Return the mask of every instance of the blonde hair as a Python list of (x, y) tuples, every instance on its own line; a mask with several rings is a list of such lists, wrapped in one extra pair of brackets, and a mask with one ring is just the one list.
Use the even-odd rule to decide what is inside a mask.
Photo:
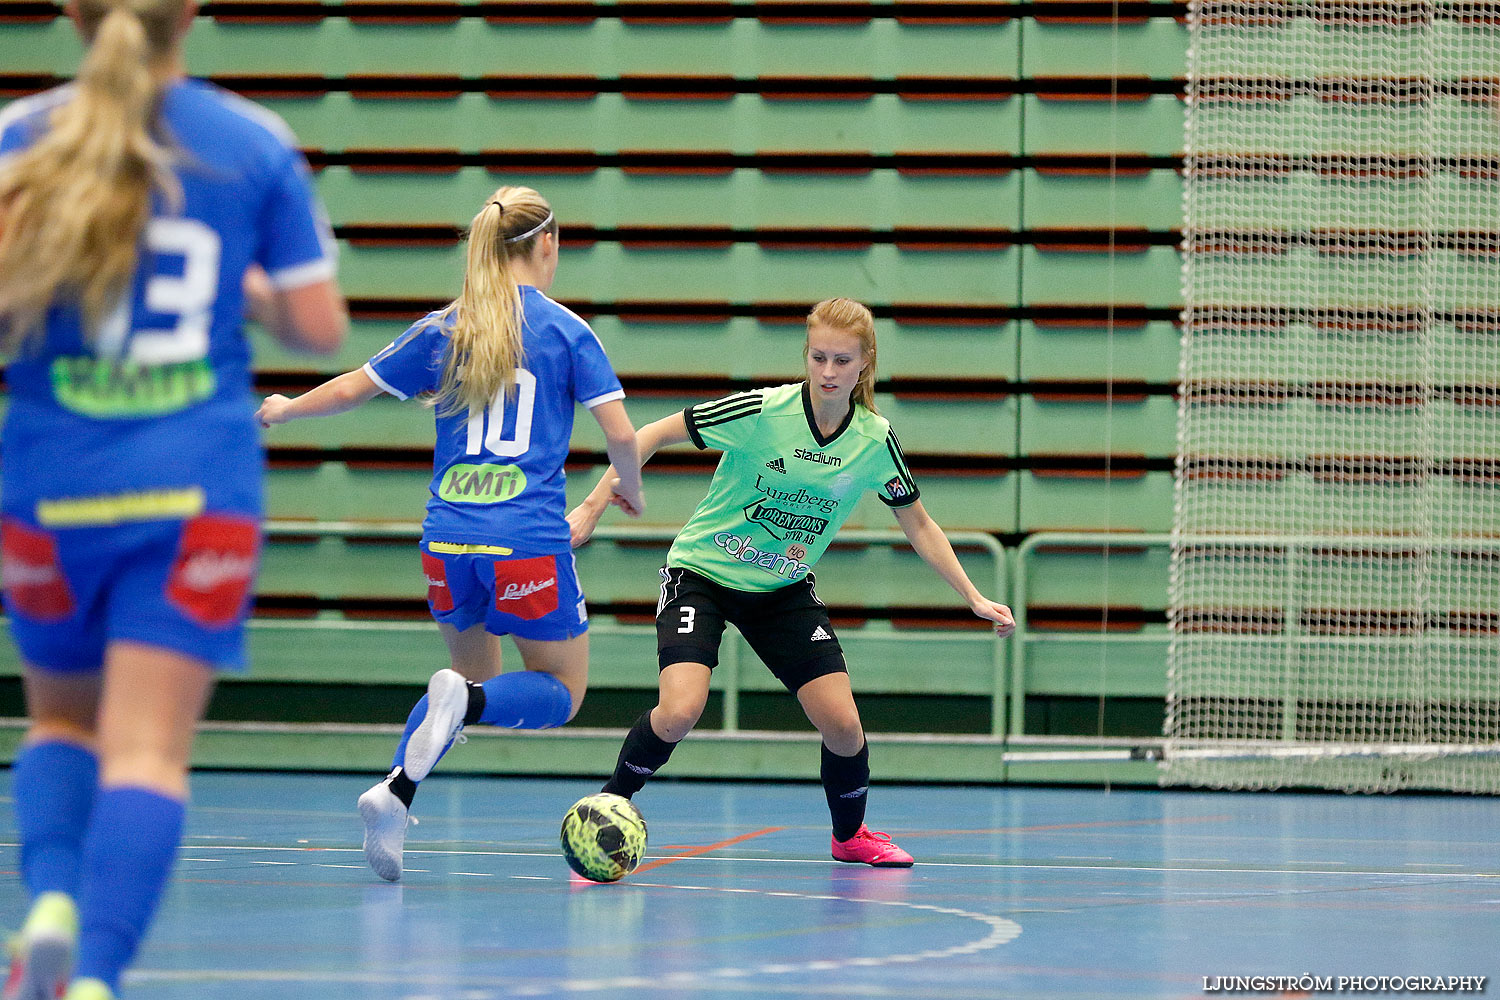
[(547, 201), (532, 188), (505, 185), (496, 191), (471, 221), (463, 287), (460, 295), (443, 310), (441, 317), (453, 316), (451, 336), (439, 389), (433, 401), (445, 415), (485, 407), (503, 387), (508, 394), (514, 391), (517, 370), (524, 363), (522, 297), (510, 262), (532, 256), (543, 233), (556, 233), (557, 225)]
[[(806, 318), (809, 334), (814, 323), (855, 335), (859, 341), (867, 362), (852, 393), (853, 401), (873, 413), (878, 413), (874, 398), (876, 375), (877, 345), (873, 315), (867, 307), (856, 301), (845, 298), (830, 298), (817, 303)], [(804, 357), (809, 347), (805, 341)]]
[(138, 244), (150, 214), (153, 188), (173, 207), (181, 203), (181, 186), (172, 171), (174, 148), (156, 120), (170, 55), (175, 51), (188, 0), (76, 0), (78, 25), (89, 46), (68, 100), (52, 111), (45, 133), (0, 172), (0, 349), (15, 354), (39, 334), (47, 307), (62, 297), (81, 300), (89, 338), (127, 290), (137, 263)]

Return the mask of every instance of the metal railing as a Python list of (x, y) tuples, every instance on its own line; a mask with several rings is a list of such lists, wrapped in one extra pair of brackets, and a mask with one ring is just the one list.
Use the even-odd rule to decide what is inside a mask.
[[(419, 522), (373, 522), (276, 520), (265, 523), (267, 537), (352, 537), (418, 541), (422, 532)], [(743, 660), (751, 654), (743, 640), (736, 634), (725, 637), (715, 683), (722, 686), (724, 731), (739, 730)], [(980, 532), (954, 531), (945, 533), (954, 547), (982, 549), (995, 563), (992, 579), (975, 583), (988, 588), (991, 598), (1007, 604), (1010, 581), (1008, 550), (993, 536)], [(1007, 643), (987, 634), (976, 634), (972, 641), (990, 643), (991, 686), (990, 697), (991, 736), (1005, 736), (1009, 676), (1007, 670)], [(593, 539), (604, 541), (655, 542), (670, 543), (681, 528), (628, 525), (611, 525), (597, 527)], [(904, 533), (896, 529), (845, 529), (838, 533), (835, 543), (907, 545)], [(602, 631), (625, 630), (628, 626), (595, 626)], [(946, 587), (934, 574), (934, 585)]]

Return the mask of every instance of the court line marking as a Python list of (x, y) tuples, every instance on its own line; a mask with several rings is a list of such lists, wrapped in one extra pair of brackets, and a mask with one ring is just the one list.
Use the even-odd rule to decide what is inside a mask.
[(712, 844), (688, 849), (671, 856), (661, 858), (639, 866), (634, 871), (635, 875), (684, 859), (698, 856), (758, 837), (785, 829), (779, 825), (743, 834)]
[[(1333, 869), (1238, 867), (1196, 867), (1149, 865), (1084, 865), (1007, 862), (954, 862), (918, 861), (918, 867), (927, 868), (1063, 871), (1123, 871), (1173, 873), (1204, 873), (1278, 875), (1326, 875), (1413, 878), (1421, 877), (1447, 879), (1500, 879), (1500, 871), (1474, 872), (1430, 871), (1388, 871), (1372, 869)], [(790, 858), (735, 856), (702, 856), (717, 845), (710, 845), (695, 854), (657, 860), (699, 860), (713, 862), (731, 862), (829, 865), (829, 860), (820, 858)], [(408, 847), (405, 853), (439, 857), (536, 857), (561, 859), (561, 855), (547, 852), (414, 849)], [(266, 846), (262, 847), (223, 845), (215, 850), (242, 852), (266, 851), (307, 853), (306, 848)], [(325, 853), (360, 853), (362, 848), (326, 848)], [(779, 828), (769, 828), (738, 838), (743, 839)], [(406, 868), (406, 872), (424, 872), (428, 870)], [(643, 864), (636, 873), (648, 870)]]
[[(593, 979), (560, 979), (487, 988), (465, 989), (462, 995), (473, 1000), (496, 1000), (503, 997), (526, 997), (628, 990), (701, 987), (724, 981), (805, 972), (821, 973), (938, 961), (985, 952), (1013, 940), (1023, 932), (1022, 924), (1005, 917), (939, 905), (851, 896), (695, 885), (631, 882), (642, 889), (741, 893), (903, 908), (976, 921), (989, 928), (986, 935), (957, 945), (908, 953), (788, 962), (773, 962), (737, 967), (717, 967), (699, 971), (683, 970), (653, 977), (627, 976)], [(291, 970), (157, 970), (137, 968), (128, 974), (131, 982), (214, 982), (219, 983), (290, 982), (357, 983), (395, 985), (408, 984), (419, 991), (431, 983), (431, 977), (408, 977), (392, 973), (338, 973), (312, 969), (304, 973)], [(429, 992), (410, 993), (402, 1000), (434, 1000)], [(444, 980), (443, 985), (451, 989), (454, 983)]]

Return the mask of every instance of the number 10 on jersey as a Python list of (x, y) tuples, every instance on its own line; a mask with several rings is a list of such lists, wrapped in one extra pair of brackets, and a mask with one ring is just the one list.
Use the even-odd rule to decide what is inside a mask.
[(529, 449), (536, 390), (536, 377), (524, 368), (518, 368), (515, 373), (514, 405), (516, 410), (513, 429), (509, 437), (504, 436), (506, 411), (510, 402), (504, 388), (497, 392), (486, 409), (471, 408), (468, 415), (466, 453), (479, 455), (482, 450), (500, 457), (515, 457), (523, 454)]

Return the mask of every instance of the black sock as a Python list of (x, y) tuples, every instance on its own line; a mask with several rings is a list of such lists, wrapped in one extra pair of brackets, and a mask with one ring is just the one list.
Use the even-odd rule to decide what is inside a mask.
[(629, 798), (643, 787), (648, 777), (665, 765), (677, 744), (664, 741), (654, 733), (650, 723), (650, 709), (635, 721), (622, 746), (613, 775), (601, 790)]
[(387, 780), (391, 791), (409, 810), (411, 806), (417, 787), (417, 783), (412, 781), (406, 774), (403, 768), (397, 767), (392, 771)]
[(866, 808), (869, 777), (868, 746), (866, 742), (851, 758), (834, 754), (825, 744), (821, 748), (821, 777), (832, 821), (834, 839), (842, 842), (853, 836), (863, 824)]
[(468, 701), (464, 719), (464, 725), (473, 725), (478, 723), (482, 717), (487, 704), (486, 693), (482, 685), (466, 681), (468, 697)]

